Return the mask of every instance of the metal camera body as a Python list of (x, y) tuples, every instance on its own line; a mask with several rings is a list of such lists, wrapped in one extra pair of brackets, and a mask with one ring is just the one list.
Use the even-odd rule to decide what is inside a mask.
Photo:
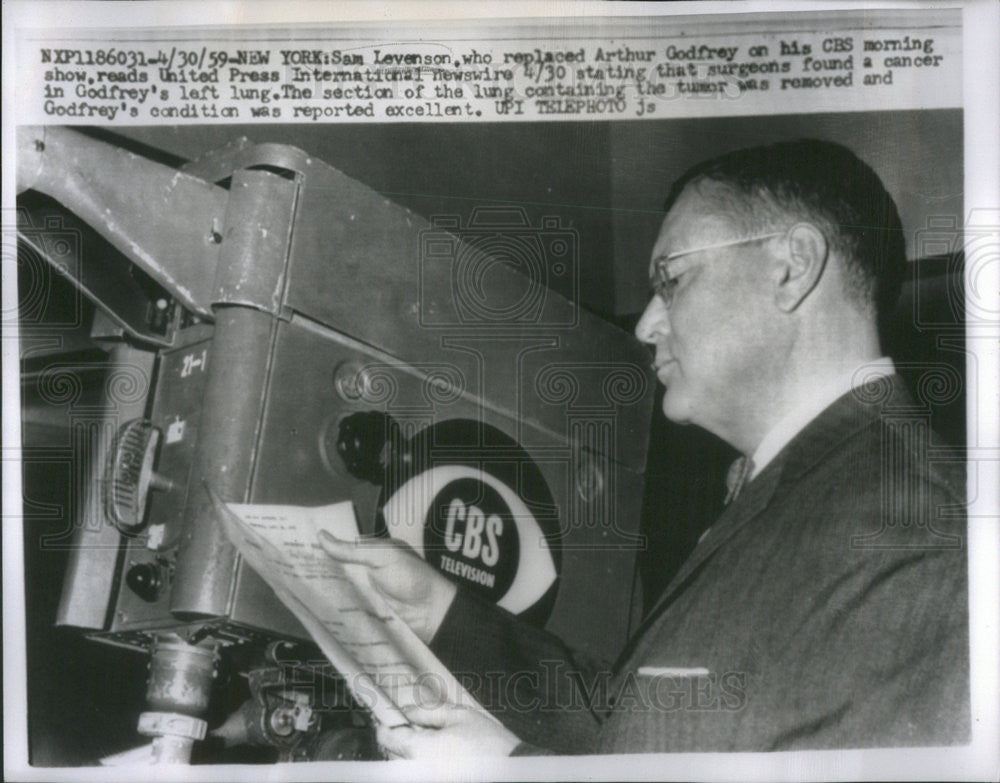
[[(545, 326), (565, 328), (575, 326), (578, 309), (545, 308), (545, 300), (552, 290), (562, 291), (574, 302), (579, 297), (579, 243), (577, 233), (554, 216), (543, 217), (538, 226), (532, 226), (524, 208), (515, 206), (473, 208), (467, 224), (457, 215), (439, 215), (432, 218), (430, 227), (421, 232), (421, 301), (421, 324), (428, 328), (486, 325), (501, 329)], [(450, 295), (456, 306), (454, 310), (436, 307), (441, 268), (447, 269), (451, 280)], [(517, 270), (523, 278), (501, 286), (491, 286), (491, 271), (499, 267)]]
[[(482, 214), (452, 235), (298, 149), (239, 141), (176, 170), (64, 128), (20, 130), (21, 187), (49, 194), (126, 258), (106, 261), (120, 271), (133, 263), (165, 294), (138, 307), (93, 270), (105, 261), (83, 257), (76, 268), (58, 267), (99, 307), (93, 336), (104, 339), (114, 367), (137, 378), (131, 396), (106, 400), (88, 450), (87, 500), (79, 513), (57, 623), (80, 629), (93, 640), (154, 653), (148, 712), (139, 729), (157, 739), (163, 760), (186, 760), (203, 727), (195, 725), (205, 700), (170, 706), (171, 683), (190, 676), (209, 690), (214, 660), (238, 650), (259, 649), (309, 637), (257, 574), (245, 566), (215, 520), (205, 484), (229, 501), (312, 505), (352, 500), (363, 533), (381, 532), (397, 474), (441, 468), (478, 472), (525, 500), (540, 529), (516, 551), (551, 545), (557, 569), (538, 622), (587, 654), (610, 659), (621, 649), (634, 618), (621, 608), (631, 604), (653, 386), (645, 353), (633, 339), (546, 287), (552, 269), (575, 280), (578, 260), (574, 234), (562, 226), (484, 223)], [(495, 558), (482, 524), (456, 552), (474, 553), (486, 569)], [(541, 275), (523, 275), (488, 254), (513, 247)], [(369, 413), (380, 415), (374, 427), (344, 427)], [(461, 510), (463, 524), (480, 512), (472, 497)], [(534, 492), (518, 477), (530, 471), (544, 491)], [(422, 508), (408, 524), (434, 527)], [(357, 441), (378, 436), (378, 420), (386, 422), (383, 444)]]

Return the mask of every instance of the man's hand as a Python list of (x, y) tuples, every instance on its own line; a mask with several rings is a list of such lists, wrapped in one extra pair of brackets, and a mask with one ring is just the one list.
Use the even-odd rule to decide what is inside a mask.
[(377, 732), (378, 742), (390, 759), (448, 758), (466, 756), (508, 756), (519, 743), (518, 738), (498, 722), (478, 710), (451, 704), (443, 704), (430, 708), (414, 706), (402, 710), (412, 725), (394, 728), (380, 727)]
[(456, 592), (456, 586), (422, 559), (405, 543), (389, 538), (374, 538), (360, 539), (354, 542), (338, 539), (322, 530), (318, 539), (328, 555), (342, 562), (367, 566), (373, 583), (397, 613), (424, 643), (429, 643), (440, 626)]

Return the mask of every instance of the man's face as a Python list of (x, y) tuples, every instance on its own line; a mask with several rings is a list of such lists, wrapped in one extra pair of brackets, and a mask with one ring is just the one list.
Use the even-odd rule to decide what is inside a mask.
[(686, 188), (664, 220), (652, 254), (651, 270), (658, 260), (693, 249), (710, 247), (672, 260), (667, 264), (670, 275), (677, 283), (669, 307), (659, 295), (653, 296), (636, 327), (637, 338), (655, 348), (654, 366), (658, 378), (666, 387), (663, 412), (672, 421), (697, 424), (725, 439), (745, 416), (751, 415), (760, 390), (766, 388), (773, 358), (767, 355), (780, 347), (775, 341), (776, 315), (773, 298), (774, 265), (769, 263), (768, 239), (713, 249), (709, 246), (746, 239), (751, 236), (707, 198), (718, 185), (706, 182)]

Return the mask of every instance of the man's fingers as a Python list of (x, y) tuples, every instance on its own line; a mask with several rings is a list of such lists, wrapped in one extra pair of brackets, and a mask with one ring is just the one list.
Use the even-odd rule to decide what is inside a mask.
[(418, 730), (408, 726), (391, 728), (379, 725), (376, 732), (377, 743), (389, 759), (404, 759), (413, 757), (413, 744)]
[(320, 529), (319, 536), (320, 543), (330, 555), (346, 562), (364, 564), (376, 568), (393, 565), (403, 550), (412, 552), (412, 547), (395, 539), (383, 538), (362, 537), (354, 540), (348, 540), (337, 538), (327, 531)]
[(401, 709), (409, 722), (415, 725), (430, 728), (441, 728), (449, 722), (449, 716), (454, 716), (454, 711), (462, 708), (452, 705), (442, 705), (435, 708), (422, 707), (418, 705), (410, 705)]
[(384, 564), (385, 556), (380, 554), (377, 549), (365, 547), (359, 542), (354, 542), (336, 538), (324, 529), (319, 532), (319, 541), (324, 550), (332, 557), (343, 562), (365, 565), (372, 567), (378, 567)]

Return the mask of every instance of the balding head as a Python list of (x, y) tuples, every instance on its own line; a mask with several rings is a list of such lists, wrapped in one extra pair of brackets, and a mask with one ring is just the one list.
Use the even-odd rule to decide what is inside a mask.
[(654, 348), (656, 373), (666, 387), (663, 410), (670, 420), (697, 423), (742, 450), (749, 450), (788, 408), (800, 403), (810, 384), (880, 355), (876, 322), (877, 303), (895, 299), (905, 259), (896, 206), (871, 170), (843, 147), (819, 142), (793, 142), (733, 153), (692, 168), (674, 187), (667, 202), (668, 211), (652, 254), (650, 270), (656, 293), (636, 328), (637, 337)]
[[(668, 211), (688, 186), (710, 195), (719, 208), (750, 235), (780, 229), (799, 221), (810, 222), (822, 231), (831, 251), (843, 260), (846, 293), (874, 314), (890, 314), (895, 304), (906, 269), (905, 242), (897, 207), (876, 173), (847, 148), (829, 141), (797, 140), (730, 152), (692, 167), (674, 183), (665, 206)], [(703, 188), (706, 181), (723, 187)]]

